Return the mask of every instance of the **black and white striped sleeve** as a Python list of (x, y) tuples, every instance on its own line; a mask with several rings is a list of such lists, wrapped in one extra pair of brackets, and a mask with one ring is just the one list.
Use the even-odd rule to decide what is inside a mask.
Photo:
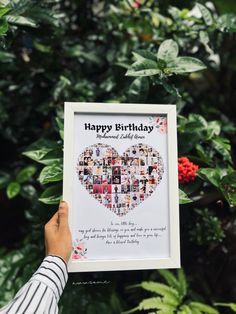
[(21, 288), (15, 296), (13, 300), (9, 302), (6, 306), (0, 309), (0, 314), (51, 314), (58, 313), (58, 302), (68, 279), (68, 275), (67, 266), (65, 262), (61, 257), (57, 256), (50, 255), (45, 257), (43, 261), (38, 269), (33, 275), (27, 283)]

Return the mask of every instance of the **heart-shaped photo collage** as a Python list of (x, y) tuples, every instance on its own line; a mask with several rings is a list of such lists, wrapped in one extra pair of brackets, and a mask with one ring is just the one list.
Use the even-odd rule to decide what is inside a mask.
[(142, 143), (134, 145), (127, 149), (121, 157), (116, 150), (110, 146), (102, 143), (97, 143), (86, 148), (83, 153), (79, 156), (76, 170), (78, 175), (79, 180), (91, 196), (92, 196), (100, 203), (120, 217), (125, 215), (141, 203), (150, 196), (151, 196), (162, 179), (164, 168), (163, 160), (159, 153), (151, 146)]

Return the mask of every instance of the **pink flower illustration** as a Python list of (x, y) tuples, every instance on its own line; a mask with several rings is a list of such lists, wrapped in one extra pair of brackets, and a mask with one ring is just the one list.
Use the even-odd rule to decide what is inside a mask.
[(86, 245), (82, 242), (83, 240), (84, 239), (77, 240), (79, 239), (76, 239), (73, 244), (73, 248), (72, 259), (74, 260), (76, 260), (80, 259), (81, 260), (86, 259), (87, 249), (85, 246)]
[(161, 134), (167, 133), (167, 117), (165, 116), (156, 116), (154, 117), (150, 117), (150, 124), (151, 124), (157, 128)]

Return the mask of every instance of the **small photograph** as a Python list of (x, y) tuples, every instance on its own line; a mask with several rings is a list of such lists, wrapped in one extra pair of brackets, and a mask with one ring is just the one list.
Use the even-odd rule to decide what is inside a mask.
[(84, 175), (84, 180), (82, 180), (86, 183), (93, 184), (93, 175), (89, 174), (91, 175)]
[(138, 193), (139, 191), (139, 185), (130, 185), (130, 188), (131, 192), (134, 192)]
[(146, 192), (146, 185), (141, 185), (143, 186), (139, 186), (139, 191), (140, 195), (144, 195)]
[(143, 202), (145, 198), (144, 195), (145, 194), (140, 194), (140, 202)]
[(121, 175), (121, 167), (119, 166), (113, 166), (112, 169), (112, 174), (115, 175)]
[(149, 175), (157, 175), (157, 166), (150, 166), (149, 165), (148, 170)]
[(149, 178), (148, 183), (151, 184), (157, 184), (157, 181), (154, 175), (150, 175)]
[(83, 166), (84, 164), (83, 160), (79, 160), (78, 163), (79, 166)]
[(122, 194), (126, 194), (130, 193), (130, 185), (122, 184), (121, 187), (121, 192)]
[(139, 156), (139, 151), (137, 147), (136, 146), (132, 146), (132, 148), (130, 150), (130, 157), (135, 157)]
[(114, 185), (113, 183), (112, 188), (112, 193), (121, 193), (121, 185)]
[(97, 201), (98, 200), (102, 205), (103, 198), (102, 194), (95, 194), (94, 197)]
[(140, 180), (139, 180), (142, 185), (146, 185), (148, 182), (149, 176), (145, 175), (146, 176), (140, 176)]
[(121, 184), (121, 176), (119, 176), (113, 175), (112, 178), (112, 184)]
[(129, 157), (127, 161), (127, 165), (130, 166), (132, 166), (132, 163), (134, 158), (133, 157)]
[(103, 164), (103, 160), (101, 159), (94, 159), (93, 162), (93, 166), (102, 166)]
[(139, 193), (131, 193), (130, 195), (131, 203), (133, 207), (137, 206), (140, 202), (140, 198)]
[(153, 151), (152, 147), (148, 147), (148, 156), (152, 157), (153, 155)]
[(112, 175), (112, 167), (108, 166), (103, 166), (103, 174), (110, 175)]
[(139, 175), (139, 167), (138, 166), (135, 166), (131, 167), (131, 175)]
[(135, 176), (132, 176), (131, 179), (131, 184), (134, 185), (139, 185), (139, 177)]
[(113, 156), (112, 159), (112, 163), (111, 161), (112, 165), (113, 166), (121, 166), (121, 157), (118, 156), (116, 157)]
[(109, 158), (104, 158), (103, 161), (103, 166), (111, 166), (112, 162), (112, 157), (107, 157)]
[(77, 170), (78, 175), (83, 175), (84, 173), (84, 167), (82, 166), (80, 166), (76, 168)]
[(120, 203), (121, 198), (120, 200), (120, 198), (121, 194), (115, 194), (117, 193), (113, 194), (112, 195), (112, 204), (114, 204), (116, 208), (117, 207), (118, 207)]
[(152, 166), (158, 165), (158, 158), (156, 157), (149, 157), (148, 160), (148, 164)]
[(108, 194), (107, 195), (103, 195), (103, 203), (107, 208), (111, 208), (112, 206), (112, 195)]
[(84, 176), (85, 175), (79, 175), (79, 181), (83, 182)]
[(153, 185), (154, 184), (150, 184), (148, 185), (147, 186), (147, 192), (150, 196), (155, 190), (156, 186), (155, 184)]
[(103, 192), (101, 193), (106, 194), (111, 194), (112, 192), (111, 183), (110, 185), (106, 184), (108, 185), (102, 185), (102, 190)]
[(104, 158), (112, 157), (112, 149), (113, 148), (109, 147), (107, 149), (106, 147), (104, 154)]
[(118, 152), (114, 149), (112, 147), (112, 157), (118, 157), (119, 156)]
[(93, 173), (93, 168), (92, 167), (84, 166), (84, 175), (94, 174)]
[(148, 166), (140, 166), (139, 169), (139, 174), (141, 175), (145, 175), (149, 174), (148, 171)]
[(93, 194), (96, 194), (94, 195), (98, 194), (102, 194), (102, 186), (99, 184), (93, 184)]
[(102, 184), (111, 184), (112, 180), (112, 179), (111, 175), (103, 175), (102, 178)]
[(102, 184), (102, 176), (98, 175), (94, 175), (93, 178), (93, 184)]
[(140, 166), (144, 166), (147, 165), (146, 159), (147, 159), (145, 156), (144, 157), (140, 157), (139, 160), (139, 162)]
[(127, 166), (128, 162), (128, 157), (121, 157), (121, 165), (123, 166)]
[(100, 175), (104, 174), (103, 173), (103, 167), (99, 166), (94, 166), (93, 169), (93, 174)]
[(122, 166), (121, 169), (121, 175), (127, 175), (128, 173), (128, 168), (126, 166)]
[(131, 184), (130, 177), (129, 175), (121, 175), (121, 184), (127, 185)]
[(139, 158), (135, 158), (131, 157), (132, 159), (131, 161), (130, 159), (130, 164), (129, 165), (133, 167), (135, 166), (139, 166)]

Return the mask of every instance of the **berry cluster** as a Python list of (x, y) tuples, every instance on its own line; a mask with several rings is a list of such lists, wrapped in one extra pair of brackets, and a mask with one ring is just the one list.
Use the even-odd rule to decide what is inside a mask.
[(196, 176), (196, 171), (198, 170), (199, 166), (193, 163), (186, 157), (181, 157), (179, 158), (178, 159), (178, 173), (179, 183), (182, 184), (188, 183), (195, 180)]

